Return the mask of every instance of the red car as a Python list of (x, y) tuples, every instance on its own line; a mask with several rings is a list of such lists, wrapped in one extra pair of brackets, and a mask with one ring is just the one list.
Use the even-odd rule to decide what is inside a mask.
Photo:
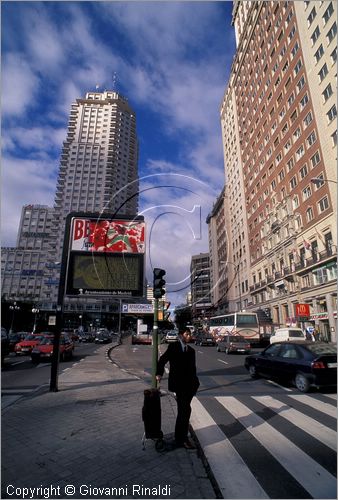
[(14, 350), (16, 355), (22, 355), (31, 354), (31, 352), (34, 346), (38, 345), (43, 337), (42, 335), (33, 334), (29, 334), (21, 341), (16, 344), (15, 345)]
[[(53, 348), (54, 336), (47, 336), (42, 339), (40, 343), (33, 348), (31, 354), (31, 358), (32, 362), (36, 364), (43, 360), (50, 361), (52, 357), (53, 353)], [(70, 338), (62, 335), (60, 339), (60, 344), (59, 348), (60, 354), (60, 361), (63, 361), (67, 359), (71, 359), (73, 356), (74, 344)]]

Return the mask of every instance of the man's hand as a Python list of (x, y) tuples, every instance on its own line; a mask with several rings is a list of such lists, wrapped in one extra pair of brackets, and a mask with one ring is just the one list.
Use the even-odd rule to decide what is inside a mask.
[(156, 379), (159, 384), (160, 382), (162, 377), (160, 375), (156, 375)]

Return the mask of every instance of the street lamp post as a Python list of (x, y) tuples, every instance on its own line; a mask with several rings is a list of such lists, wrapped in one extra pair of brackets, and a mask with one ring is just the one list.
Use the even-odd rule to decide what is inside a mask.
[(12, 333), (13, 331), (14, 320), (15, 314), (16, 311), (20, 310), (20, 307), (14, 301), (13, 305), (9, 306), (9, 309), (12, 310), (12, 317), (10, 329), (9, 333)]
[(33, 333), (35, 333), (37, 324), (37, 316), (40, 310), (37, 308), (32, 308), (32, 313), (35, 315), (34, 318)]
[(316, 178), (311, 178), (311, 182), (317, 186), (318, 186), (324, 182), (331, 182), (337, 184), (338, 182), (336, 180), (323, 178), (324, 177), (314, 177)]

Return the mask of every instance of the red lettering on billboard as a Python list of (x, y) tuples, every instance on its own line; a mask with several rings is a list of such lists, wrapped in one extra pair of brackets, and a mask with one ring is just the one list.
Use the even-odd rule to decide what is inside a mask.
[(85, 238), (88, 236), (90, 228), (90, 222), (89, 220), (81, 219), (75, 219), (74, 224), (74, 235), (73, 240), (75, 241), (80, 239)]

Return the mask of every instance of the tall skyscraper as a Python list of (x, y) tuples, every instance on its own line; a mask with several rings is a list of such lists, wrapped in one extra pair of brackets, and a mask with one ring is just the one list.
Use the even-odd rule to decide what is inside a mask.
[[(307, 303), (311, 312), (307, 322), (320, 329), (323, 339), (335, 339), (335, 318), (337, 309), (336, 278), (337, 231), (336, 224), (337, 202), (337, 139), (336, 78), (337, 40), (336, 3), (331, 1), (279, 2), (248, 2), (239, 0), (234, 2), (233, 18), (236, 34), (237, 50), (221, 110), (226, 182), (225, 194), (229, 207), (231, 225), (228, 232), (231, 261), (241, 265), (241, 291), (247, 293), (243, 304), (245, 308), (269, 310), (275, 324), (293, 324), (296, 320), (296, 304)], [(249, 291), (242, 281), (249, 278)]]
[[(85, 98), (78, 99), (71, 106), (67, 136), (62, 149), (54, 207), (54, 223), (53, 227), (54, 239), (50, 242), (49, 263), (61, 261), (66, 215), (73, 211), (98, 213), (105, 212), (135, 216), (138, 211), (138, 145), (135, 114), (125, 98), (114, 91), (88, 92)], [(56, 303), (58, 286), (46, 284), (45, 295), (47, 301)], [(56, 268), (55, 279), (59, 276)]]
[[(126, 99), (113, 90), (102, 92), (88, 92), (85, 97), (77, 99), (71, 106), (67, 135), (62, 150), (55, 197), (54, 208), (37, 205), (28, 205), (23, 208), (17, 243), (17, 247), (2, 249), (2, 296), (9, 301), (17, 300), (36, 303), (41, 311), (54, 311), (56, 307), (66, 216), (71, 212), (108, 213), (135, 216), (138, 212), (138, 145), (135, 114)], [(97, 314), (117, 312), (117, 306), (103, 299), (93, 297), (79, 301), (70, 299), (65, 306), (65, 311), (81, 314), (89, 311)]]

